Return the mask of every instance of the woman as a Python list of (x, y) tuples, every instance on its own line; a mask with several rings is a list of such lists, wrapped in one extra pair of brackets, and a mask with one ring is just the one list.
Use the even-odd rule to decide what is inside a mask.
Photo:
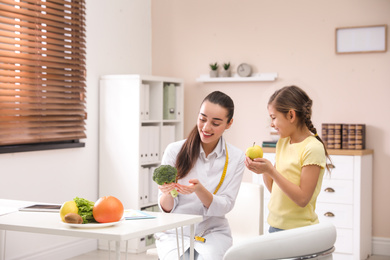
[[(204, 220), (196, 226), (195, 233), (196, 237), (195, 246), (195, 259), (201, 260), (215, 260), (222, 259), (226, 251), (232, 244), (232, 238), (228, 222), (225, 216), (233, 207), (240, 185), (245, 167), (244, 162), (246, 157), (242, 151), (226, 142), (222, 135), (224, 131), (230, 128), (233, 122), (234, 104), (230, 97), (218, 90), (210, 94), (203, 100), (196, 125), (189, 135), (187, 139), (170, 144), (166, 149), (161, 164), (175, 166), (178, 171), (178, 182), (159, 186), (159, 205), (162, 212), (202, 215)], [(177, 259), (177, 253), (176, 230), (170, 230), (163, 233), (156, 234), (156, 244), (160, 260)], [(185, 240), (184, 251), (189, 255), (189, 228), (184, 229)], [(174, 199), (169, 192), (175, 188), (180, 194)], [(180, 247), (180, 253), (184, 252)]]

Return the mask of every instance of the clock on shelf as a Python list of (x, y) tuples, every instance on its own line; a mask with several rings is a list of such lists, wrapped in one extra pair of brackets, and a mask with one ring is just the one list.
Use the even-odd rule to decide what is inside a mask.
[(251, 76), (252, 72), (252, 68), (249, 64), (245, 63), (241, 63), (237, 68), (237, 74), (242, 77), (247, 77)]

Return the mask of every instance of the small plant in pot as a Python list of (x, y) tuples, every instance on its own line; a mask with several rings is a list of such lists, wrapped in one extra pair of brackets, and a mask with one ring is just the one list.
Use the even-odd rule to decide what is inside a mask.
[(213, 63), (211, 63), (210, 66), (211, 70), (210, 71), (210, 77), (217, 77), (218, 75), (218, 70), (219, 64), (218, 66), (217, 62)]
[(221, 77), (230, 77), (230, 62), (228, 63), (223, 63), (223, 69), (221, 73)]

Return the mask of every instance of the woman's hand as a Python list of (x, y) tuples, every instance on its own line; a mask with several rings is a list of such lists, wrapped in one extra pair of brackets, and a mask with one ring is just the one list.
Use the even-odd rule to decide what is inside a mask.
[(200, 183), (198, 179), (190, 179), (189, 181), (189, 185), (176, 184), (176, 188), (179, 193), (184, 194), (188, 194), (195, 193), (202, 202), (205, 207), (207, 208), (210, 206), (213, 199), (213, 195)]
[(246, 157), (245, 162), (246, 167), (251, 171), (257, 174), (264, 174), (272, 175), (272, 173), (274, 169), (274, 167), (270, 161), (266, 159), (262, 158), (256, 158), (253, 160), (248, 157)]
[(175, 190), (175, 187), (176, 183), (172, 183), (166, 184), (166, 183), (162, 185), (157, 186), (164, 195), (170, 195), (171, 197), (170, 193), (174, 188)]
[(198, 190), (203, 186), (199, 181), (198, 179), (193, 179), (189, 180), (190, 185), (184, 185), (177, 183), (176, 186), (177, 191), (182, 194), (190, 194), (197, 191)]
[(174, 203), (174, 199), (170, 193), (171, 190), (175, 189), (175, 187), (176, 183), (171, 183), (167, 184), (159, 185), (158, 187), (163, 194), (162, 195), (160, 199), (160, 204), (164, 212), (169, 212), (173, 209)]

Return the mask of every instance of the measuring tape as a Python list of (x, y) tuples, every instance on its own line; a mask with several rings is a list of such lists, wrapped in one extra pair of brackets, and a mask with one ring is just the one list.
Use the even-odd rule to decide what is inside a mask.
[[(225, 178), (227, 170), (228, 164), (228, 158), (229, 160), (227, 145), (225, 141), (226, 158), (224, 167), (222, 175), (220, 181), (215, 190), (213, 194), (215, 195), (218, 191), (222, 184)], [(206, 239), (202, 237), (205, 232), (207, 228), (207, 225), (204, 230), (197, 236), (195, 236), (195, 240), (200, 242), (205, 243), (206, 241)]]

